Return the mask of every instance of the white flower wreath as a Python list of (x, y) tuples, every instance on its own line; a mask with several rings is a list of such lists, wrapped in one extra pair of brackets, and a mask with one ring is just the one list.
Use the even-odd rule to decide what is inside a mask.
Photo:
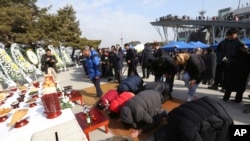
[(24, 57), (21, 53), (19, 49), (18, 49), (16, 44), (12, 44), (11, 49), (12, 56), (17, 65), (25, 72), (27, 73), (31, 73), (34, 72), (34, 66), (29, 63)]
[(9, 55), (8, 55), (4, 49), (0, 48), (0, 61), (2, 68), (5, 73), (9, 73), (7, 74), (13, 79), (17, 79), (22, 77), (21, 72), (19, 68), (13, 61)]
[(38, 65), (39, 61), (37, 55), (30, 49), (29, 48), (26, 52), (26, 55), (31, 63), (35, 65)]

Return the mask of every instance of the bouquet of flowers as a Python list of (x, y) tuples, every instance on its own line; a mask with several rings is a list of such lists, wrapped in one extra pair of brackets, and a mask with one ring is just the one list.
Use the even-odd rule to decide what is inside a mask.
[(15, 64), (11, 58), (6, 52), (4, 49), (0, 48), (0, 64), (2, 68), (5, 73), (9, 73), (7, 74), (14, 80), (18, 80), (22, 79), (22, 76), (20, 68)]
[(67, 97), (64, 96), (60, 98), (60, 101), (61, 109), (63, 109), (75, 107), (75, 104), (71, 101), (69, 101), (71, 100)]

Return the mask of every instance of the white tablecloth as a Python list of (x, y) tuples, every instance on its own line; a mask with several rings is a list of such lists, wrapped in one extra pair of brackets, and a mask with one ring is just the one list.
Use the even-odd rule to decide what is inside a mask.
[[(68, 131), (72, 130), (68, 128), (71, 128), (65, 124), (67, 126), (64, 128), (64, 123), (69, 123), (78, 125), (77, 124), (77, 120), (76, 122), (75, 117), (71, 110), (72, 109), (68, 109), (62, 110), (62, 114), (58, 117), (53, 119), (47, 119), (43, 113), (44, 110), (39, 97), (36, 107), (30, 108), (29, 107), (29, 106), (25, 101), (30, 98), (26, 93), (26, 97), (24, 101), (24, 102), (20, 103), (20, 108), (18, 109), (25, 108), (29, 108), (29, 109), (29, 111), (26, 117), (29, 117), (28, 121), (30, 122), (26, 125), (20, 128), (11, 128), (7, 125), (10, 121), (12, 117), (12, 116), (16, 109), (13, 109), (9, 115), (8, 114), (9, 118), (5, 121), (0, 123), (0, 141), (33, 141), (32, 137), (33, 133), (39, 132), (47, 129), (49, 132), (49, 129), (57, 126), (59, 124), (61, 129), (62, 127), (64, 131), (58, 131), (59, 136), (60, 136), (60, 132), (63, 132), (64, 136)], [(15, 101), (18, 96), (19, 95), (15, 93), (12, 97), (7, 99), (4, 105), (1, 105), (1, 109), (3, 107), (10, 107), (10, 104), (14, 101)], [(79, 126), (77, 130), (82, 137), (81, 140), (82, 141), (86, 140), (87, 141), (86, 137), (81, 130)], [(50, 130), (54, 132), (53, 133), (49, 133), (43, 134), (44, 136), (47, 134), (53, 134), (53, 138), (55, 138), (55, 133), (54, 131), (59, 128), (55, 128), (55, 130)], [(76, 128), (76, 126), (72, 126), (72, 128)]]

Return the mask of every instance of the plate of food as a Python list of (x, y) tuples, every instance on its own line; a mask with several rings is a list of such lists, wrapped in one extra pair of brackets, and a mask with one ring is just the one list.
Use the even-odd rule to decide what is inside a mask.
[(6, 99), (6, 97), (1, 95), (0, 96), (0, 105), (4, 104), (4, 103)]
[(12, 108), (14, 109), (19, 108), (19, 101), (15, 101), (11, 103)]
[(36, 106), (36, 98), (31, 98), (27, 101), (25, 102), (30, 105), (28, 106), (31, 108), (35, 106)]
[(7, 120), (8, 116), (7, 115), (11, 112), (12, 108), (0, 108), (0, 122), (5, 122), (3, 121)]
[(27, 87), (25, 86), (19, 86), (18, 89), (22, 91), (27, 89)]
[(16, 110), (12, 116), (12, 118), (9, 124), (8, 125), (8, 126), (16, 128), (19, 128), (26, 125), (26, 123), (27, 125), (29, 121), (27, 120), (27, 116), (25, 119), (25, 117), (27, 114), (29, 110), (30, 109), (18, 109), (20, 110)]
[(2, 92), (1, 91), (0, 96), (7, 97), (11, 94), (8, 92)]

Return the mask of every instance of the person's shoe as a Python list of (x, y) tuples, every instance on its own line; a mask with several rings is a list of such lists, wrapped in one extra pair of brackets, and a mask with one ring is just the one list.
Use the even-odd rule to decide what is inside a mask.
[(233, 100), (230, 101), (236, 103), (241, 103), (241, 101)]
[(220, 92), (224, 93), (225, 91), (225, 89), (221, 89)]
[(187, 100), (185, 101), (190, 102), (194, 99), (193, 98), (192, 96), (188, 96)]
[(212, 85), (208, 87), (208, 89), (217, 90), (218, 90), (218, 86), (216, 85)]
[(246, 109), (248, 110), (244, 110), (243, 113), (248, 114), (250, 114), (250, 109)]
[(226, 102), (228, 102), (228, 99), (223, 99), (225, 98), (221, 99)]
[(250, 107), (250, 104), (244, 104), (244, 106), (249, 107)]

